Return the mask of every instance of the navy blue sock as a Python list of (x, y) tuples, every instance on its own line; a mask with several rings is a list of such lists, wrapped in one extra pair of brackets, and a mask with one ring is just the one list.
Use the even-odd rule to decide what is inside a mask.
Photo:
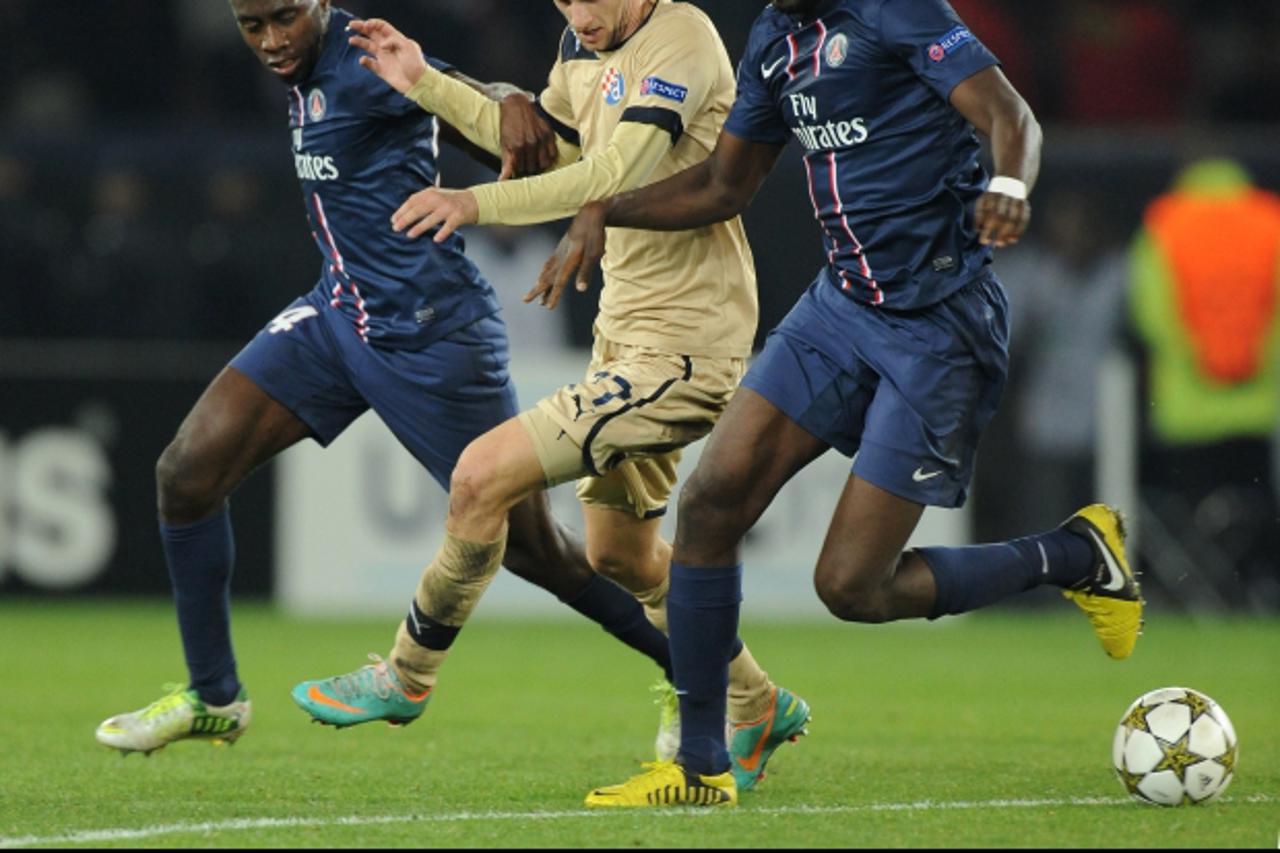
[(228, 507), (224, 506), (221, 512), (206, 520), (184, 525), (160, 524), (161, 540), (173, 587), (179, 625), (192, 689), (196, 690), (202, 701), (212, 705), (226, 705), (234, 700), (240, 688), (230, 636), (230, 582), (234, 560), (234, 543)]
[(1020, 592), (1046, 583), (1066, 587), (1084, 578), (1093, 567), (1094, 557), (1091, 544), (1079, 535), (1061, 528), (1049, 532), (1002, 543), (953, 548), (933, 547), (916, 549), (934, 573), (937, 594), (931, 618), (972, 611)]
[(607, 578), (596, 574), (576, 597), (565, 601), (568, 606), (600, 625), (606, 631), (628, 646), (651, 658), (663, 671), (668, 681), (673, 681), (670, 650), (667, 637), (646, 618), (643, 607), (632, 594)]
[(719, 774), (729, 769), (730, 763), (725, 740), (726, 693), (728, 685), (728, 662), (741, 645), (737, 637), (742, 575), (742, 564), (713, 568), (691, 567), (673, 561), (670, 572), (670, 587), (667, 597), (668, 630), (681, 714), (681, 743), (678, 760), (685, 769), (702, 774)]

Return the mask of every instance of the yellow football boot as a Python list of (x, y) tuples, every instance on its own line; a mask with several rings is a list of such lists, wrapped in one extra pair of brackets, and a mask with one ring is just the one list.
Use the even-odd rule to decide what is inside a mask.
[(738, 792), (732, 773), (728, 771), (714, 775), (702, 775), (688, 771), (673, 761), (661, 761), (642, 764), (646, 771), (620, 784), (595, 789), (586, 796), (585, 804), (589, 807), (735, 806), (738, 801)]
[(1086, 578), (1062, 592), (1086, 613), (1107, 655), (1115, 659), (1130, 657), (1142, 627), (1143, 601), (1137, 579), (1128, 562), (1125, 552), (1126, 531), (1123, 518), (1119, 511), (1104, 504), (1092, 504), (1080, 510), (1064, 523), (1063, 527), (1088, 539), (1095, 554), (1095, 567)]

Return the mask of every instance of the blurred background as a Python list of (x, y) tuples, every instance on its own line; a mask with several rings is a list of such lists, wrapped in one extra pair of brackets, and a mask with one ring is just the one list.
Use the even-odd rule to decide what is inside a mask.
[[(1125, 508), (1152, 604), (1193, 613), (1280, 612), (1280, 522), (1276, 512), (1280, 321), (1280, 94), (1280, 3), (1275, 0), (953, 0), (964, 21), (997, 55), (1045, 128), (1043, 163), (1029, 235), (996, 260), (1013, 308), (1013, 369), (1001, 411), (983, 441), (970, 507), (927, 528), (950, 542), (1003, 539), (1054, 526), (1084, 503), (1103, 498)], [(318, 269), (289, 152), (285, 92), (244, 47), (223, 0), (116, 0), (110, 3), (0, 0), (5, 88), (0, 93), (0, 255), (10, 272), (0, 296), (0, 596), (168, 595), (154, 512), (154, 462), (210, 377), (269, 319), (312, 284)], [(398, 613), (443, 517), (443, 498), (370, 418), (328, 451), (300, 447), (249, 480), (233, 501), (239, 556), (236, 593), (318, 610), (358, 600)], [(564, 23), (548, 0), (350, 0), (351, 12), (387, 17), (437, 55), (477, 78), (541, 89)], [(596, 294), (573, 295), (551, 315), (519, 304), (559, 236), (552, 227), (468, 230), (468, 250), (507, 304), (518, 387), (526, 404), (585, 367)], [(761, 341), (814, 276), (821, 256), (798, 153), (791, 149), (745, 218), (760, 272)], [(788, 599), (821, 613), (808, 574), (848, 462), (832, 458), (827, 473), (788, 492), (792, 512), (754, 531), (752, 542)], [(762, 0), (693, 0), (713, 17), (736, 63)], [(443, 182), (456, 187), (489, 178), (485, 169), (446, 149)], [(577, 522), (571, 491), (556, 494), (557, 514)], [(317, 603), (306, 596), (321, 586), (331, 594)]]

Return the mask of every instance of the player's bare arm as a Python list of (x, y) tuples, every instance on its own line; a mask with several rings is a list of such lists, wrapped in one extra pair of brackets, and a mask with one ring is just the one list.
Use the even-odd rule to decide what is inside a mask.
[[(530, 94), (509, 83), (483, 83), (455, 70), (448, 74), (501, 105), (501, 145), (502, 155), (499, 179), (538, 174), (549, 168), (556, 160), (558, 152), (554, 132), (536, 111)], [(429, 68), (419, 44), (382, 19), (353, 20), (349, 27), (351, 44), (364, 52), (359, 63), (402, 94), (408, 93)], [(461, 133), (448, 134), (451, 143), (461, 138)], [(474, 155), (473, 145), (460, 145)]]
[(612, 226), (664, 231), (677, 231), (703, 227), (737, 216), (748, 207), (778, 159), (784, 146), (751, 142), (722, 131), (711, 155), (699, 164), (657, 183), (607, 199), (607, 224)]
[(525, 303), (537, 300), (549, 309), (555, 308), (568, 281), (577, 272), (575, 289), (584, 293), (605, 252), (605, 225), (664, 231), (687, 230), (730, 219), (746, 209), (780, 156), (782, 146), (749, 142), (727, 132), (722, 132), (711, 155), (705, 160), (662, 181), (585, 206), (574, 219), (555, 252), (545, 264), (536, 285), (524, 297)]
[(996, 177), (988, 191), (981, 196), (976, 205), (976, 225), (981, 243), (999, 248), (1016, 243), (1026, 229), (1030, 218), (1031, 208), (1027, 197), (1038, 176), (1042, 138), (1041, 130), (1029, 106), (1013, 87), (999, 68), (993, 66), (976, 73), (956, 86), (950, 97), (952, 106), (979, 131), (990, 139)]

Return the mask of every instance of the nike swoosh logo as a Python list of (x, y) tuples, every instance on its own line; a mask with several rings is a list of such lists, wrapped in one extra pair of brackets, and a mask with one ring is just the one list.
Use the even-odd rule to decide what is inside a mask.
[(431, 688), (417, 694), (410, 693), (402, 688), (400, 691), (405, 698), (412, 702), (420, 702), (425, 700), (431, 693)]
[(913, 472), (912, 477), (915, 482), (923, 482), (938, 476), (943, 473), (941, 470), (925, 473), (922, 467), (917, 469)]
[(1110, 550), (1097, 532), (1090, 528), (1088, 531), (1102, 552), (1109, 577), (1100, 587), (1104, 590), (1115, 592), (1123, 589), (1127, 578)]
[(355, 714), (360, 714), (364, 713), (362, 710), (333, 699), (320, 691), (317, 686), (313, 685), (307, 691), (308, 698), (320, 704), (324, 705)]
[(769, 65), (761, 64), (761, 70), (762, 76), (765, 80), (769, 79), (781, 63), (785, 61), (786, 57), (781, 57)]

